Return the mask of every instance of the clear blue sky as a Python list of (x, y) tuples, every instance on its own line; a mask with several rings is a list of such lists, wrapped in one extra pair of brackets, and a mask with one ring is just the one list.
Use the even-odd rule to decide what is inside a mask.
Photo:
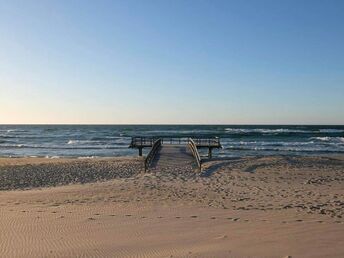
[(307, 124), (344, 124), (344, 1), (290, 1), (261, 0), (251, 1), (176, 1), (128, 1), (22, 0), (0, 0), (0, 123), (213, 123), (234, 124), (238, 123)]

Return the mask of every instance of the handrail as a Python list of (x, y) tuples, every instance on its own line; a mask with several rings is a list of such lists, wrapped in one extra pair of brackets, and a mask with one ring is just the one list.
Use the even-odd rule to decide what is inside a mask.
[(147, 170), (158, 150), (161, 145), (161, 141), (163, 140), (159, 139), (157, 140), (153, 143), (153, 144), (151, 149), (145, 159), (144, 162), (145, 171)]
[(158, 138), (148, 137), (132, 137), (131, 143), (129, 147), (132, 148), (136, 146), (152, 146), (157, 139)]
[(209, 146), (221, 146), (220, 141), (221, 140), (217, 137), (213, 138), (193, 138), (194, 143), (195, 141), (196, 146), (200, 145), (201, 147), (202, 145)]
[(202, 161), (200, 155), (198, 151), (197, 146), (196, 144), (192, 138), (189, 138), (188, 141), (188, 146), (189, 146), (192, 153), (196, 160), (197, 165), (201, 171), (201, 167)]
[[(146, 136), (147, 137), (132, 137), (131, 143), (129, 147), (133, 148), (138, 147), (148, 147), (153, 146), (154, 142), (159, 139), (163, 140), (162, 141), (161, 144), (173, 144), (177, 145), (188, 144), (189, 142), (190, 137), (183, 137), (185, 136), (177, 137), (163, 136), (153, 137), (155, 136), (150, 137)], [(221, 146), (220, 139), (217, 137), (210, 137), (206, 138), (200, 137), (192, 137), (192, 138), (194, 142), (197, 147), (209, 147), (220, 148)]]

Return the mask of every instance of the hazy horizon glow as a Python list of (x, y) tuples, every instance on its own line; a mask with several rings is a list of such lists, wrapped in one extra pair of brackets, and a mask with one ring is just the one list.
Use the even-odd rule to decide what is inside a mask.
[(0, 0), (0, 124), (211, 124), (344, 124), (344, 1), (274, 1), (270, 0), (254, 1), (86, 1)]

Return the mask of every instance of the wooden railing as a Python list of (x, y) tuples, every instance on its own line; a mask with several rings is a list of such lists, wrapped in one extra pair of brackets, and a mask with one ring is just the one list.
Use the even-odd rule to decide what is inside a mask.
[(179, 145), (184, 145), (188, 144), (188, 138), (184, 137), (164, 137), (160, 138), (162, 139), (162, 144)]
[(192, 138), (192, 139), (194, 142), (196, 146), (207, 146), (212, 147), (210, 146), (219, 147), (221, 146), (220, 141), (221, 140), (217, 137), (213, 138)]
[(162, 141), (163, 140), (159, 139), (154, 142), (150, 151), (146, 157), (144, 161), (145, 172), (148, 169), (156, 154), (161, 146)]
[(198, 151), (197, 146), (195, 142), (192, 138), (189, 138), (188, 141), (188, 145), (193, 155), (196, 160), (197, 165), (200, 170), (201, 170), (202, 161), (200, 155)]
[[(153, 146), (154, 142), (159, 139), (161, 139), (161, 144), (181, 145), (185, 145), (189, 143), (189, 141), (190, 137), (175, 137), (162, 136), (158, 137), (132, 137), (131, 143), (129, 147), (133, 148), (144, 147), (149, 147)], [(219, 148), (221, 147), (220, 140), (220, 139), (216, 137), (212, 138), (204, 138), (192, 137), (193, 140), (196, 146), (200, 148), (205, 147), (210, 147)]]
[(143, 146), (153, 146), (154, 142), (159, 138), (147, 137), (132, 137), (131, 143), (129, 147), (134, 148), (132, 147)]

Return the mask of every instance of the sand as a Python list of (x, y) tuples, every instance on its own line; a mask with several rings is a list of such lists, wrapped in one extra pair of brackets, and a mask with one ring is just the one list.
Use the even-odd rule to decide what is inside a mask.
[(141, 158), (115, 158), (79, 160), (71, 159), (0, 159), (0, 257), (278, 257), (344, 257), (344, 157), (286, 157), (274, 156), (225, 159), (206, 162), (201, 173), (190, 164), (175, 166), (156, 167), (144, 173)]

